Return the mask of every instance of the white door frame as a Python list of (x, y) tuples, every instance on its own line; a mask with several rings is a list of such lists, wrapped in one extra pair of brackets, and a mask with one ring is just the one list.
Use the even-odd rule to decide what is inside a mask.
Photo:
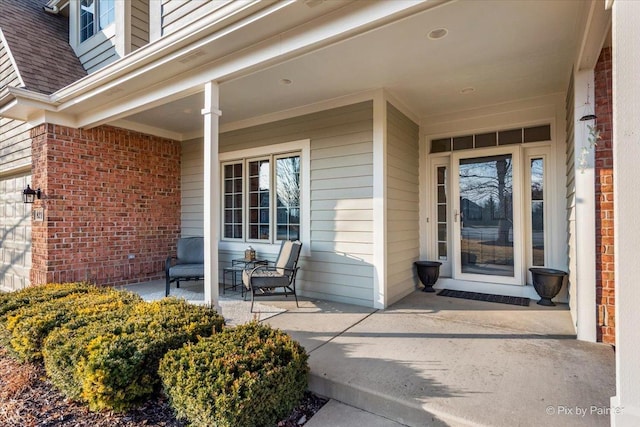
[[(471, 151), (455, 151), (451, 153), (450, 180), (450, 201), (451, 247), (450, 256), (452, 264), (452, 275), (454, 279), (460, 280), (524, 286), (526, 277), (523, 267), (525, 238), (523, 217), (524, 211), (522, 192), (522, 175), (523, 171), (521, 167), (521, 146), (511, 146), (495, 147), (484, 149), (475, 149)], [(513, 205), (514, 265), (514, 277), (503, 276), (463, 273), (461, 267), (461, 221), (459, 215), (461, 211), (459, 184), (459, 165), (461, 159), (478, 158), (503, 154), (510, 154), (512, 159), (513, 193)]]

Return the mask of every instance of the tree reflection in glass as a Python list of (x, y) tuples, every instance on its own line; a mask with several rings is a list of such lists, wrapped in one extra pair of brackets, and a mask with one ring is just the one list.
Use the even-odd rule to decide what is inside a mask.
[(460, 160), (459, 175), (461, 222), (461, 267), (463, 273), (505, 276), (514, 277), (513, 212), (513, 175), (511, 154)]

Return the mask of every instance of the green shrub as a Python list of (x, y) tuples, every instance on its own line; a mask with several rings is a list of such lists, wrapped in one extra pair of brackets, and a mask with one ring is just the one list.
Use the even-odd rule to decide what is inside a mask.
[(122, 309), (115, 311), (98, 313), (90, 319), (86, 318), (78, 319), (67, 323), (61, 327), (53, 330), (44, 341), (42, 353), (46, 372), (52, 384), (62, 391), (64, 395), (75, 401), (81, 400), (82, 388), (82, 373), (77, 370), (79, 360), (86, 355), (86, 345), (100, 335), (109, 332), (118, 335), (124, 329), (127, 316)]
[(42, 358), (41, 350), (43, 341), (53, 329), (71, 321), (88, 323), (94, 317), (102, 313), (117, 311), (142, 301), (139, 296), (129, 292), (121, 291), (110, 288), (93, 288), (86, 292), (69, 294), (63, 297), (30, 304), (12, 312), (7, 316), (6, 329), (11, 334), (10, 343), (11, 348), (20, 359), (27, 361), (34, 361)]
[(34, 286), (28, 287), (18, 291), (0, 294), (0, 345), (9, 348), (11, 335), (6, 328), (7, 316), (16, 310), (36, 303), (58, 299), (74, 293), (85, 293), (97, 289), (93, 285), (86, 283), (63, 283), (61, 284), (51, 284)]
[(136, 304), (126, 314), (125, 318), (110, 317), (76, 328), (71, 324), (51, 334), (45, 342), (44, 358), (46, 371), (52, 380), (68, 397), (75, 399), (79, 398), (87, 402), (92, 410), (110, 409), (118, 411), (125, 410), (147, 397), (157, 389), (160, 383), (157, 371), (160, 360), (168, 350), (178, 348), (186, 343), (222, 330), (225, 321), (215, 310), (201, 306), (190, 305), (186, 301), (173, 298), (167, 298), (160, 301)]
[(77, 293), (88, 292), (97, 288), (89, 283), (63, 283), (61, 284), (52, 284), (31, 286), (18, 291), (0, 294), (0, 322), (4, 322), (7, 313), (30, 304), (60, 298), (66, 296), (72, 293)]
[(159, 373), (165, 390), (179, 418), (185, 419), (195, 426), (241, 427), (264, 426), (271, 427), (290, 412), (301, 399), (307, 386), (308, 365), (306, 352), (300, 345), (283, 332), (255, 322), (251, 322), (201, 340), (196, 344), (189, 344), (180, 349), (168, 352), (160, 364)]

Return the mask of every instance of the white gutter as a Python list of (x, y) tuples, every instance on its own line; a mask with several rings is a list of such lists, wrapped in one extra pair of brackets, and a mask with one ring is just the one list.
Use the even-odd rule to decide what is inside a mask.
[(62, 10), (66, 7), (68, 6), (69, 2), (68, 0), (51, 0), (43, 6), (43, 10), (48, 13), (56, 15)]
[[(135, 111), (141, 95), (126, 92), (101, 107), (102, 112), (84, 111), (71, 114), (63, 112), (101, 94), (115, 93), (124, 89), (122, 85), (131, 81), (139, 81), (145, 74), (158, 69), (164, 65), (196, 54), (208, 45), (277, 12), (296, 2), (292, 0), (276, 2), (255, 0), (234, 2), (202, 18), (139, 49), (133, 53), (60, 90), (49, 96), (45, 96), (24, 90), (0, 95), (0, 109), (14, 98), (21, 101), (10, 113), (24, 117), (38, 117), (39, 111), (33, 109), (38, 102), (42, 108), (40, 112), (54, 112), (65, 115), (79, 126), (95, 126), (110, 120), (123, 118)], [(400, 20), (415, 13), (445, 4), (449, 0), (399, 0), (392, 2), (363, 2), (371, 7), (363, 8), (361, 2), (344, 2), (348, 9), (338, 8), (326, 15), (317, 16), (309, 22), (311, 29), (305, 33), (304, 26), (298, 25), (279, 34), (191, 69), (187, 75), (181, 73), (166, 77), (171, 81), (156, 82), (146, 88), (155, 91), (143, 101), (147, 107), (155, 102), (170, 97), (164, 90), (167, 84), (177, 84), (177, 90), (184, 95), (185, 91), (200, 89), (203, 81), (238, 78), (265, 66), (273, 64), (366, 32), (376, 27)], [(329, 26), (335, 34), (329, 38), (322, 29)]]
[[(38, 105), (42, 110), (57, 112), (101, 93), (107, 92), (117, 86), (167, 62), (188, 54), (199, 47), (203, 42), (194, 45), (196, 40), (203, 38), (203, 33), (208, 34), (217, 29), (223, 29), (225, 34), (247, 25), (275, 12), (295, 2), (295, 0), (277, 2), (273, 0), (239, 0), (199, 20), (137, 50), (133, 53), (49, 95), (42, 94), (25, 89), (11, 88), (0, 91), (0, 115), (21, 120), (26, 118), (4, 113), (24, 101), (32, 108)], [(63, 0), (50, 0), (46, 5), (46, 12), (60, 11), (69, 4), (67, 0), (60, 6)], [(229, 24), (229, 19), (255, 8), (260, 13), (252, 13), (236, 22)], [(219, 38), (221, 33), (216, 32), (212, 37)]]

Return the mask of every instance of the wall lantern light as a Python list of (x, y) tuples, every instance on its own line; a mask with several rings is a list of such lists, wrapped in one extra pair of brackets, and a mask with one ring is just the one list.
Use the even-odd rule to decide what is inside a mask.
[(41, 192), (40, 187), (36, 190), (31, 189), (29, 185), (27, 185), (26, 189), (23, 190), (23, 202), (27, 204), (32, 204), (36, 198), (41, 200)]

